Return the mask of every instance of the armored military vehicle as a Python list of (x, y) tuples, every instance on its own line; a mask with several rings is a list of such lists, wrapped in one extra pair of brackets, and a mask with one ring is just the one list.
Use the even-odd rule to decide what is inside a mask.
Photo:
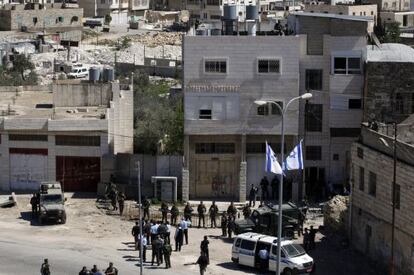
[[(268, 235), (277, 236), (279, 211), (278, 205), (267, 204), (254, 210), (248, 219), (240, 220), (235, 221), (236, 225), (235, 233), (239, 234), (247, 232), (254, 232)], [(282, 204), (283, 217), (282, 218), (282, 236), (287, 237), (293, 237), (294, 232), (297, 230), (303, 221), (306, 213), (307, 208), (300, 208), (293, 203), (290, 202)]]
[(39, 206), (40, 209), (39, 214), (39, 225), (46, 221), (51, 220), (62, 223), (62, 224), (66, 223), (66, 214), (64, 205), (65, 201), (64, 194), (62, 190), (61, 186), (59, 182), (42, 182), (40, 186), (39, 195), (40, 199)]

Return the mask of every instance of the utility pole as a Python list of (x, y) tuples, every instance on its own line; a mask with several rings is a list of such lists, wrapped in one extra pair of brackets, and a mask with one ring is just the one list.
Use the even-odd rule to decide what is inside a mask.
[(137, 164), (137, 173), (138, 177), (137, 181), (138, 185), (138, 205), (139, 213), (140, 233), (140, 240), (139, 238), (140, 244), (140, 275), (144, 274), (143, 273), (143, 255), (142, 234), (143, 230), (142, 225), (142, 212), (141, 193), (141, 182), (140, 177), (141, 173), (140, 168), (140, 161), (138, 161)]
[(392, 221), (391, 242), (391, 260), (390, 275), (395, 275), (394, 254), (394, 249), (395, 227), (395, 223), (396, 193), (395, 195), (396, 189), (396, 180), (397, 158), (396, 151), (397, 147), (397, 123), (395, 122), (393, 123), (394, 127), (394, 137), (393, 158), (393, 173), (392, 194)]

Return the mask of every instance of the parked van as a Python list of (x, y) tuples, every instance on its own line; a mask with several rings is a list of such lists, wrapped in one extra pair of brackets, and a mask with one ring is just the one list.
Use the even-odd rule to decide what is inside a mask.
[(83, 67), (73, 67), (69, 74), (68, 73), (68, 78), (83, 78), (88, 76), (89, 74), (89, 72), (87, 68)]
[[(238, 264), (258, 268), (260, 268), (260, 264), (259, 251), (265, 248), (269, 253), (269, 258), (267, 268), (269, 271), (276, 272), (277, 264), (277, 239), (276, 237), (255, 233), (243, 233), (235, 237), (232, 249), (232, 261)], [(281, 252), (281, 274), (286, 275), (310, 273), (314, 271), (314, 264), (313, 260), (305, 251), (301, 245), (297, 244), (290, 240), (283, 239), (281, 243), (282, 247)]]

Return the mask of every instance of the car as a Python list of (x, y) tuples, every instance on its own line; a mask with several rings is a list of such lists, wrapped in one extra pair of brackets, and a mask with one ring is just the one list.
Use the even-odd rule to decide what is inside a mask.
[[(276, 237), (255, 233), (245, 233), (235, 236), (232, 248), (232, 255), (231, 260), (237, 264), (256, 268), (260, 268), (261, 260), (260, 262), (259, 251), (263, 249), (267, 250), (269, 254), (269, 258), (267, 261), (266, 269), (272, 272), (276, 272), (277, 264), (277, 253), (278, 243)], [(281, 274), (286, 275), (309, 273), (314, 272), (315, 266), (313, 258), (309, 256), (300, 244), (296, 244), (292, 240), (282, 239), (281, 242)]]
[(72, 78), (75, 79), (80, 78), (84, 78), (88, 76), (89, 74), (89, 72), (87, 68), (83, 67), (75, 67), (70, 71), (71, 72), (67, 74), (68, 78)]

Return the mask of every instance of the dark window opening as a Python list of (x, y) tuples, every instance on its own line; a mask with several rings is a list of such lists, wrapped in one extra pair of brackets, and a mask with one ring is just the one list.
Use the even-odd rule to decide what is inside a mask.
[(358, 137), (360, 134), (360, 128), (330, 128), (330, 133), (331, 137)]
[(375, 197), (376, 195), (376, 174), (372, 172), (369, 172), (369, 193), (370, 195)]
[(203, 109), (199, 110), (199, 119), (212, 119), (212, 111), (209, 109)]
[(400, 209), (400, 185), (396, 184), (395, 187), (395, 205), (394, 205), (396, 209)]
[(227, 62), (223, 60), (224, 61), (205, 61), (205, 72), (208, 73), (221, 73), (225, 74), (227, 71)]
[(322, 83), (323, 75), (323, 71), (318, 69), (308, 69), (310, 70), (306, 70), (306, 81), (305, 86), (306, 90), (322, 90)]
[(9, 140), (14, 141), (48, 141), (48, 136), (46, 135), (39, 135), (21, 134), (10, 134), (9, 136)]
[(321, 160), (322, 158), (322, 147), (320, 146), (306, 146), (306, 160)]
[(280, 73), (280, 61), (278, 60), (258, 60), (258, 73)]
[(363, 167), (359, 167), (359, 190), (364, 191), (365, 179), (364, 173), (364, 169)]
[(348, 104), (348, 108), (351, 109), (361, 109), (362, 107), (362, 100), (360, 99), (349, 99)]
[(322, 131), (323, 105), (321, 104), (313, 104), (307, 103), (305, 106), (305, 130), (311, 132), (320, 132)]
[(62, 135), (57, 135), (55, 138), (55, 144), (58, 146), (100, 146), (100, 136), (82, 136)]
[(364, 152), (362, 148), (358, 147), (357, 148), (357, 156), (362, 159), (363, 159), (364, 155)]

